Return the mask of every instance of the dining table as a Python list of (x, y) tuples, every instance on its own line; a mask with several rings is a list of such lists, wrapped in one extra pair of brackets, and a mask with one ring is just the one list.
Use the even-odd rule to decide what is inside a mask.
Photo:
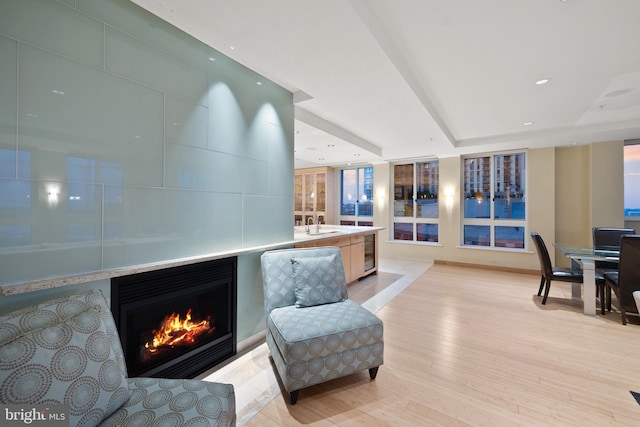
[(620, 250), (601, 250), (590, 247), (577, 245), (558, 243), (554, 243), (554, 247), (563, 255), (578, 263), (581, 267), (583, 272), (583, 280), (582, 287), (580, 283), (572, 283), (572, 298), (582, 298), (584, 306), (584, 314), (596, 316), (596, 287), (595, 262), (600, 261), (619, 261)]

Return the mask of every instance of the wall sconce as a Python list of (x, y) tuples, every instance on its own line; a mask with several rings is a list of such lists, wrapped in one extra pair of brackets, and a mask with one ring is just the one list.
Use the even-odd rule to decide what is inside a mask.
[(381, 213), (384, 212), (385, 208), (385, 198), (386, 188), (378, 188), (376, 192), (376, 197), (377, 201), (376, 203), (378, 207), (378, 211)]
[(444, 188), (445, 202), (445, 207), (448, 214), (452, 212), (454, 202), (455, 188), (452, 186), (448, 186)]
[(56, 184), (50, 184), (46, 186), (47, 196), (47, 201), (50, 206), (55, 205), (58, 203), (60, 193), (60, 189), (58, 185)]

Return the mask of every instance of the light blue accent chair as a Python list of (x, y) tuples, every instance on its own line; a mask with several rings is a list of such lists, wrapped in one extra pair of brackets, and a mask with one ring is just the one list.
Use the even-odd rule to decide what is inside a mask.
[(137, 377), (129, 378), (115, 322), (103, 294), (98, 290), (89, 290), (51, 300), (6, 314), (0, 314), (0, 404), (41, 409), (49, 405), (63, 405), (68, 425), (83, 427), (114, 427), (118, 426), (231, 427), (236, 425), (234, 385), (187, 379), (170, 379)]
[(371, 380), (375, 379), (378, 368), (383, 362), (383, 323), (377, 316), (358, 304), (348, 299), (346, 281), (340, 249), (336, 247), (321, 247), (315, 248), (278, 250), (265, 252), (261, 257), (261, 262), (266, 314), (266, 341), (276, 368), (286, 391), (290, 393), (291, 404), (296, 404), (299, 390), (320, 383), (368, 369)]

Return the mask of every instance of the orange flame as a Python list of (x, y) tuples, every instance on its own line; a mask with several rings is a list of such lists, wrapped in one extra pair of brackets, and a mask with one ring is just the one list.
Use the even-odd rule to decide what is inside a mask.
[(145, 343), (145, 347), (151, 352), (155, 352), (159, 348), (163, 346), (171, 346), (182, 343), (193, 343), (200, 334), (209, 330), (210, 326), (208, 321), (204, 320), (198, 323), (191, 322), (192, 309), (189, 309), (183, 321), (179, 314), (174, 313), (164, 318), (159, 329), (154, 331), (154, 336), (152, 342)]

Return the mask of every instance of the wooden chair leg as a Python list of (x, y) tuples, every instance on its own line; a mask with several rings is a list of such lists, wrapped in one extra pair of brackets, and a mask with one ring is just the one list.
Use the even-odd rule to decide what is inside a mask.
[(601, 314), (604, 315), (606, 314), (606, 304), (605, 289), (605, 285), (599, 285), (597, 288), (598, 293), (600, 297)]
[(290, 399), (291, 405), (295, 405), (297, 402), (297, 401), (299, 390), (295, 390), (290, 392)]
[(622, 308), (620, 308), (621, 315), (621, 319), (622, 325), (626, 325), (627, 323), (626, 313), (624, 309)]

